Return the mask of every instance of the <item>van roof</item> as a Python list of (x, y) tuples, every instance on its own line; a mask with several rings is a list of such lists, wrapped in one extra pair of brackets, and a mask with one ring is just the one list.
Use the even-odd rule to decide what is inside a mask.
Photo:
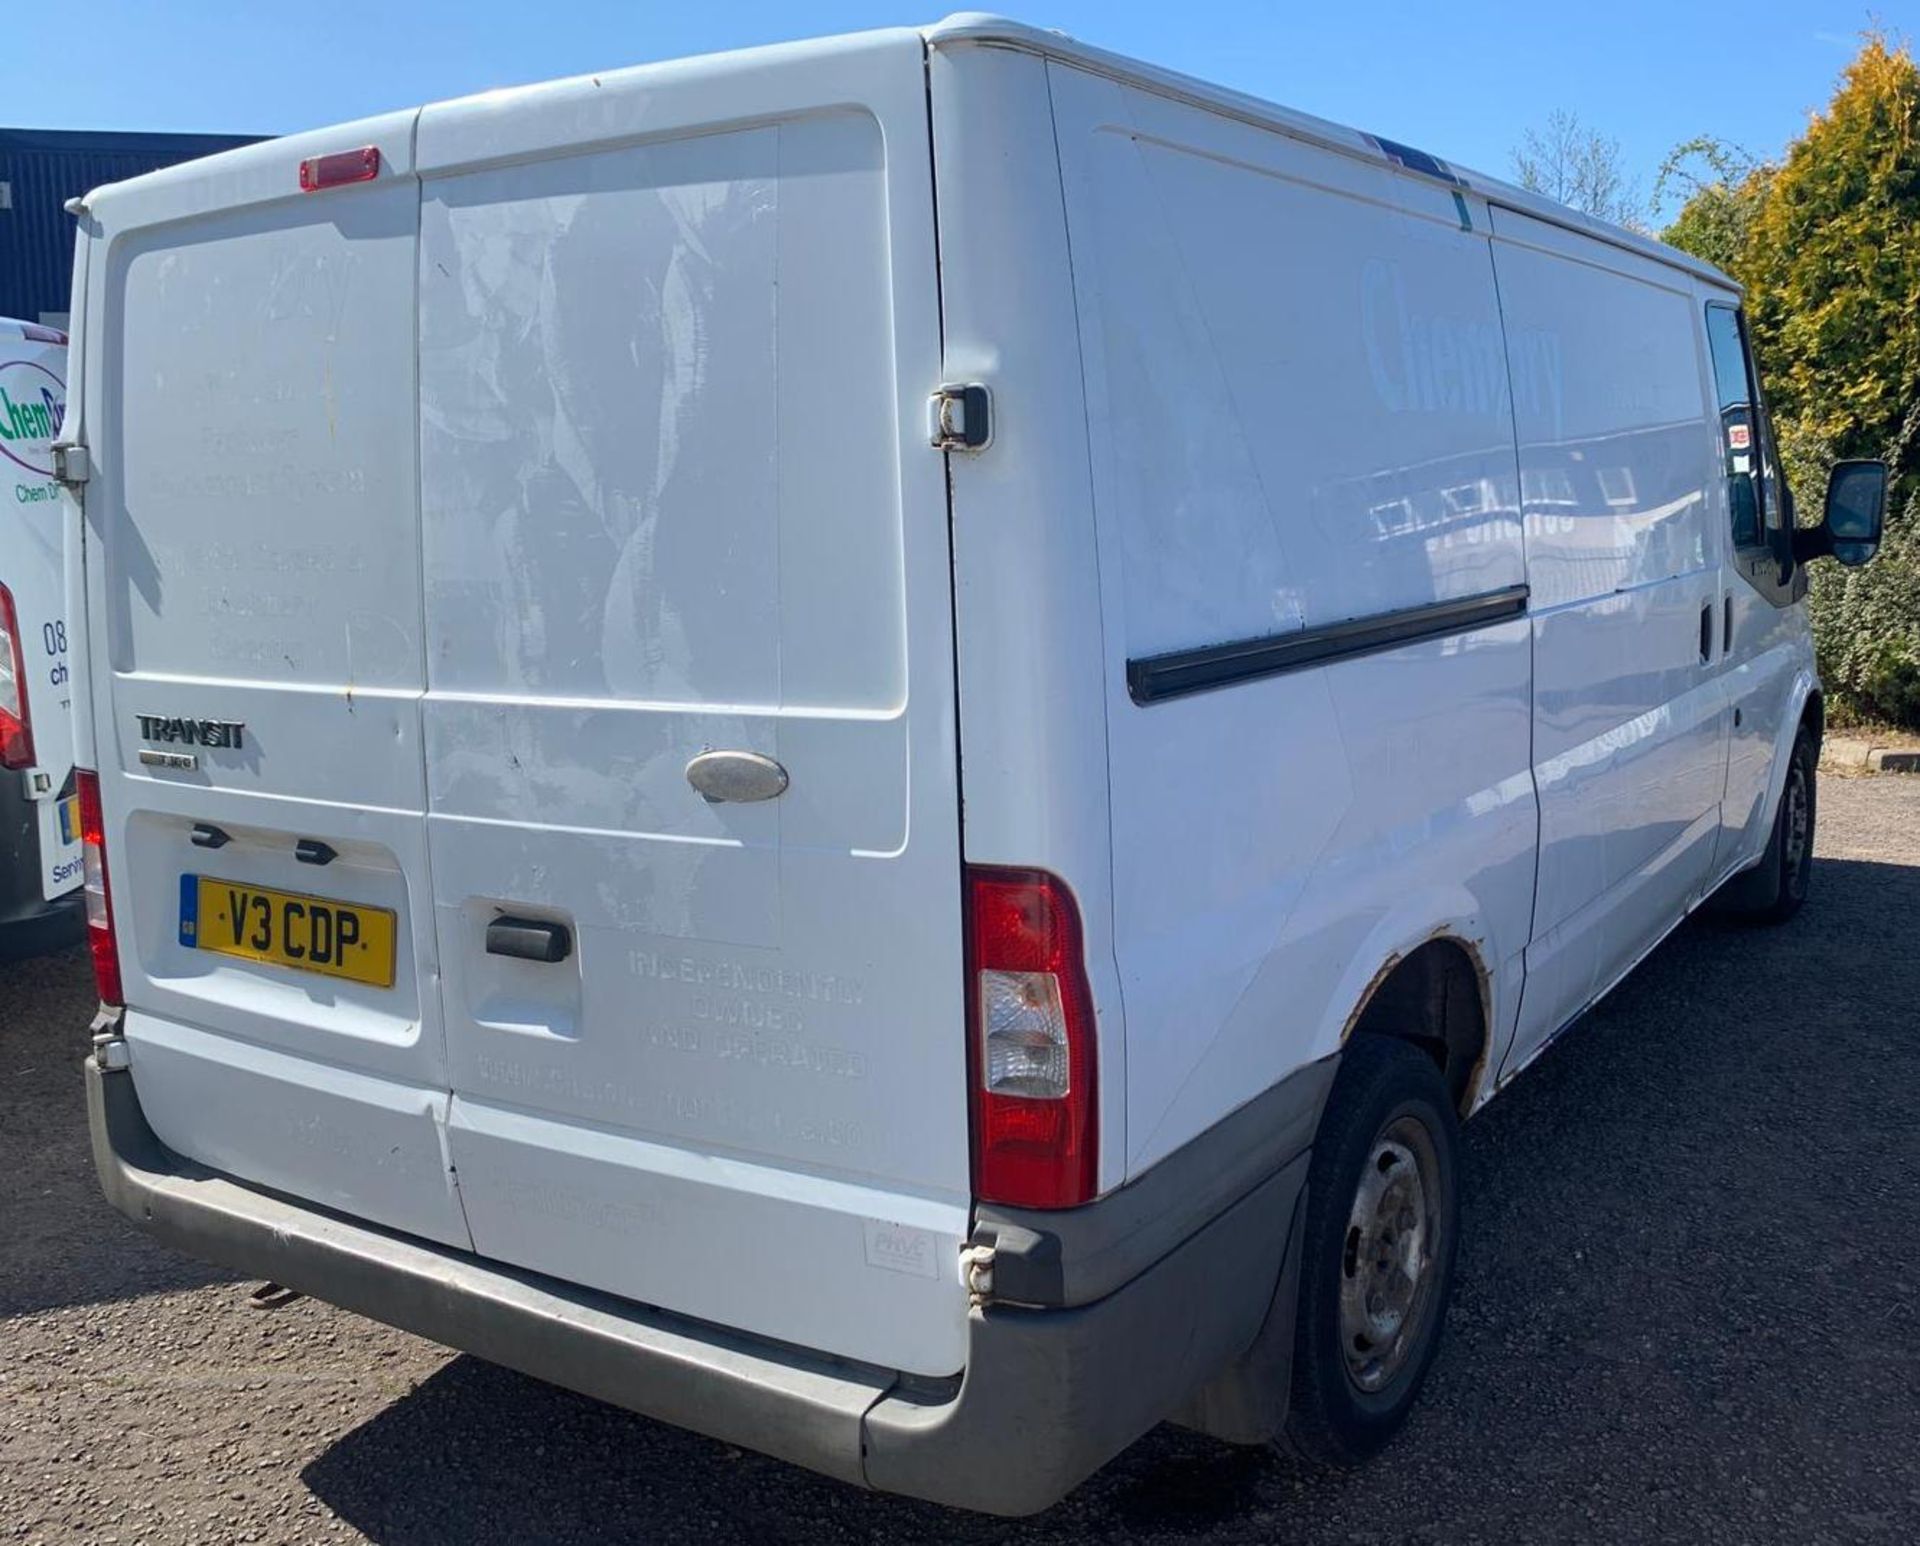
[(1295, 137), (1335, 151), (1397, 166), (1400, 170), (1468, 188), (1496, 204), (1684, 270), (1737, 292), (1742, 287), (1717, 267), (1679, 249), (1587, 215), (1498, 178), (1449, 163), (1427, 153), (1208, 82), (1091, 46), (1060, 32), (1040, 29), (990, 13), (956, 13), (922, 30), (929, 47), (973, 43), (1010, 48), (1062, 60), (1101, 75)]
[[(1176, 72), (1088, 45), (1060, 32), (1042, 29), (990, 13), (960, 12), (918, 30), (928, 48), (975, 44), (1014, 49), (1063, 61), (1098, 74), (1330, 149), (1470, 190), (1498, 205), (1685, 271), (1738, 293), (1741, 285), (1713, 265), (1679, 249), (1600, 220), (1486, 174), (1456, 166), (1420, 150)], [(255, 144), (127, 180), (146, 187), (195, 177), (211, 164), (230, 166), (262, 152)], [(634, 67), (638, 72), (671, 69), (678, 61), (660, 61)], [(96, 189), (74, 204), (90, 208), (103, 189)], [(281, 141), (281, 153), (296, 153), (299, 141)], [(559, 82), (545, 82), (513, 90), (534, 91)], [(734, 56), (745, 61), (762, 50), (747, 49)], [(772, 49), (789, 49), (797, 45), (775, 44)], [(829, 38), (807, 46), (832, 45)]]

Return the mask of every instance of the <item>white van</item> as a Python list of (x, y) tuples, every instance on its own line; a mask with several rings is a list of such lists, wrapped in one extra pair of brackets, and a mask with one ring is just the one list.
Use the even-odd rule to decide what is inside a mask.
[(1728, 279), (1696, 261), (1429, 157), (999, 20), (942, 24), (679, 62), (478, 97), (256, 146), (95, 192), (79, 206), (76, 418), (63, 456), (84, 505), (83, 778), (104, 1011), (89, 1072), (98, 1169), (117, 1207), (177, 1246), (617, 1403), (870, 1486), (1008, 1514), (1042, 1508), (1160, 1419), (1352, 1462), (1384, 1443), (1414, 1399), (1444, 1317), (1457, 1225), (1456, 1125), (1730, 879), (1748, 911), (1783, 917), (1806, 895), (1821, 701), (1801, 598), (1809, 558), (1871, 554), (1885, 481), (1876, 463), (1840, 469), (1826, 526), (1794, 531)]
[(0, 317), (0, 572), (0, 961), (77, 943), (83, 930), (80, 906), (82, 863), (73, 775), (62, 507), (51, 454), (66, 404), (66, 336), (56, 329)]

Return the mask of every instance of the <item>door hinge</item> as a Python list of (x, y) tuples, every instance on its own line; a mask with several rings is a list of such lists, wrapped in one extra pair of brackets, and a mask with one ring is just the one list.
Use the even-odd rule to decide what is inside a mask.
[(929, 439), (933, 448), (944, 452), (982, 449), (990, 443), (992, 428), (991, 398), (987, 386), (975, 384), (944, 384), (935, 390), (929, 401)]
[(90, 1027), (94, 1062), (103, 1071), (121, 1071), (130, 1067), (130, 1050), (122, 1035), (123, 1010), (118, 1006), (110, 1006), (102, 1002)]
[(52, 447), (55, 480), (71, 488), (79, 488), (88, 481), (90, 473), (90, 460), (87, 448), (83, 445), (71, 442), (57, 442)]
[(983, 1306), (992, 1299), (996, 1247), (990, 1244), (968, 1244), (960, 1253), (961, 1280), (968, 1292), (970, 1304), (975, 1307)]

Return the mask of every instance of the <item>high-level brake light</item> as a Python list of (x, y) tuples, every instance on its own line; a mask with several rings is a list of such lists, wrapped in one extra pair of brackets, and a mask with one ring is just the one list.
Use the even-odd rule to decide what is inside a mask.
[(310, 193), (336, 186), (373, 180), (377, 177), (380, 165), (380, 153), (376, 145), (304, 159), (299, 166), (299, 185), (302, 191)]

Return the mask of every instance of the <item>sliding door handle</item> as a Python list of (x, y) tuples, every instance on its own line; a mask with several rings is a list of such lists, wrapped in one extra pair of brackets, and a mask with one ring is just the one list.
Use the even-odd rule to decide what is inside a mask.
[(1712, 657), (1714, 614), (1714, 603), (1710, 600), (1702, 604), (1699, 621), (1699, 648), (1700, 658), (1703, 663), (1710, 661)]

